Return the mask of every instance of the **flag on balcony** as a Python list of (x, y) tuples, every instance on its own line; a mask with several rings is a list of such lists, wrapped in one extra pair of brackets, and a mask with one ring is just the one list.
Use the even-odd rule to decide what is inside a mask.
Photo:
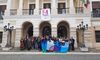
[(42, 9), (41, 12), (41, 19), (44, 20), (50, 20), (51, 18), (50, 9), (46, 8), (48, 9)]
[(90, 1), (88, 0), (81, 0), (85, 7), (88, 8), (88, 7), (90, 3)]
[(84, 5), (86, 2), (86, 0), (81, 0)]
[(87, 0), (86, 1), (85, 7), (88, 8), (88, 7), (90, 3), (90, 2), (91, 1)]

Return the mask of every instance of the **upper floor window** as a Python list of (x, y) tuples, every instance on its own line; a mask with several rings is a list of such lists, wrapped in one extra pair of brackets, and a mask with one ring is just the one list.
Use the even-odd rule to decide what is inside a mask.
[(4, 15), (4, 13), (6, 9), (6, 5), (0, 5), (0, 15)]
[(92, 11), (93, 9), (92, 15), (93, 13), (93, 17), (100, 17), (100, 2), (92, 2), (92, 6), (93, 8)]
[(43, 6), (43, 8), (51, 8), (51, 3), (44, 3)]
[(96, 42), (100, 42), (100, 31), (95, 31)]
[(66, 8), (65, 3), (58, 3), (58, 14), (65, 14), (66, 12)]
[(34, 14), (35, 4), (30, 4), (29, 7), (29, 15), (33, 15)]

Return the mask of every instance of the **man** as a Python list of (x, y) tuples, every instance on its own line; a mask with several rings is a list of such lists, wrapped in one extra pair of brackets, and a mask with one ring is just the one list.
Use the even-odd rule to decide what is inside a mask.
[(71, 41), (70, 45), (71, 43), (71, 50), (74, 51), (75, 50), (74, 45), (75, 40), (73, 38), (72, 36), (70, 40)]

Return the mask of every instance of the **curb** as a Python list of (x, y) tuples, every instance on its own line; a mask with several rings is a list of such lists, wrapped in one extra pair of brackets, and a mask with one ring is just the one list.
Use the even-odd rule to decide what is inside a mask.
[(0, 52), (0, 55), (13, 54), (18, 55), (22, 54), (27, 55), (32, 55), (36, 54), (37, 56), (37, 54), (42, 55), (40, 54), (49, 55), (60, 55), (64, 54), (63, 55), (71, 54), (74, 55), (72, 54), (77, 55), (88, 55), (86, 54), (91, 55), (100, 55), (100, 53), (96, 53), (88, 52), (90, 53), (86, 52), (74, 52), (62, 53), (49, 53), (37, 52)]

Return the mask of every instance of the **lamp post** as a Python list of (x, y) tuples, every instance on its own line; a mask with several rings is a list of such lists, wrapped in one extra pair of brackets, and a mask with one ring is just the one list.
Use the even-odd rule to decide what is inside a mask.
[(83, 20), (78, 26), (77, 24), (77, 29), (75, 30), (80, 31), (82, 31), (82, 39), (83, 43), (82, 41), (82, 47), (85, 47), (84, 36), (85, 29), (86, 31), (88, 28), (88, 24), (84, 24)]
[(8, 24), (4, 26), (4, 31), (7, 32), (5, 31), (9, 32), (7, 34), (7, 42), (6, 47), (11, 47), (11, 35), (12, 31), (14, 28), (14, 26), (10, 26), (10, 23), (8, 23)]

